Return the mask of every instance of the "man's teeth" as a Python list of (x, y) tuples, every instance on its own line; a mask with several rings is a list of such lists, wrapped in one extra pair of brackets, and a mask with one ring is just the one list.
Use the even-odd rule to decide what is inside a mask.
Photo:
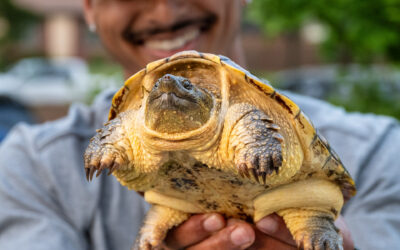
[(200, 33), (198, 29), (193, 29), (175, 38), (167, 40), (152, 40), (145, 42), (145, 46), (151, 49), (162, 50), (169, 51), (178, 49), (182, 47), (190, 41), (196, 38), (199, 34)]

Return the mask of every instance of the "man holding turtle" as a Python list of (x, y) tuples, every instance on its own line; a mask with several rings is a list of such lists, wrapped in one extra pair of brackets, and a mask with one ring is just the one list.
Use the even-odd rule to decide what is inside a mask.
[[(73, 105), (68, 116), (58, 121), (36, 126), (19, 125), (9, 135), (0, 148), (0, 249), (129, 249), (138, 230), (148, 206), (138, 194), (123, 187), (113, 178), (102, 176), (91, 183), (86, 181), (83, 165), (83, 154), (89, 140), (106, 120), (113, 91), (100, 94), (92, 107)], [(85, 15), (89, 27), (98, 34), (107, 50), (122, 65), (126, 78), (144, 67), (147, 63), (183, 50), (195, 50), (225, 55), (245, 67), (240, 35), (240, 20), (245, 1), (238, 0), (83, 0)], [(328, 104), (302, 96), (289, 95), (300, 106), (339, 154), (343, 162), (354, 178), (358, 189), (358, 195), (348, 202), (336, 223), (344, 238), (344, 249), (354, 249), (350, 230), (357, 245), (364, 249), (389, 249), (399, 245), (400, 217), (397, 212), (400, 208), (400, 184), (396, 181), (400, 171), (400, 167), (396, 167), (400, 136), (400, 125), (392, 119), (370, 115), (349, 114)], [(219, 214), (195, 215), (178, 227), (170, 231), (165, 242), (172, 249), (186, 248), (191, 249), (295, 249), (295, 243), (281, 218), (276, 215), (267, 216), (255, 225), (239, 220), (226, 220)]]

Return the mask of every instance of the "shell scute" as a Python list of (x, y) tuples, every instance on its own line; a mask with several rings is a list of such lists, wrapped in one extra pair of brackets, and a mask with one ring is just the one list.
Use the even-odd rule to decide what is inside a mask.
[(139, 104), (142, 97), (141, 92), (141, 85), (140, 83), (143, 79), (146, 74), (146, 70), (145, 69), (138, 72), (132, 76), (125, 82), (124, 86), (120, 88), (114, 96), (112, 100), (112, 105), (110, 109), (109, 116), (109, 120), (113, 119), (122, 111), (126, 109), (129, 104)]
[(274, 99), (286, 110), (291, 114), (295, 116), (300, 110), (300, 109), (296, 104), (283, 94), (278, 93), (274, 95)]

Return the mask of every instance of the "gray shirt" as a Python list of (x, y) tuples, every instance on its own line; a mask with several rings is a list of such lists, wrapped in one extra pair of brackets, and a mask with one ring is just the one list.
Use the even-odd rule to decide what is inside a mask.
[[(138, 194), (121, 186), (114, 178), (103, 175), (91, 182), (87, 182), (84, 175), (83, 160), (83, 153), (96, 128), (100, 128), (106, 119), (113, 92), (109, 91), (100, 95), (92, 106), (73, 105), (65, 118), (40, 125), (30, 126), (23, 124), (17, 125), (0, 146), (0, 250), (47, 249), (69, 250), (92, 249), (100, 250), (105, 249), (130, 249), (148, 206)], [(365, 115), (345, 112), (341, 109), (317, 100), (288, 93), (289, 97), (295, 101), (309, 117), (338, 153), (357, 184), (358, 194), (346, 204), (342, 211), (357, 246), (361, 249), (397, 249), (400, 245), (400, 164), (398, 160), (400, 144), (400, 126), (394, 119), (372, 115)]]

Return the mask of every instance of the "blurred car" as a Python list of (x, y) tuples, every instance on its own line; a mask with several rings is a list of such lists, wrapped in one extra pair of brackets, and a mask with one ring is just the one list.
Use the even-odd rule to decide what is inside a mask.
[(4, 96), (0, 96), (0, 142), (5, 138), (8, 132), (15, 124), (19, 122), (34, 123), (35, 120), (32, 114), (28, 108), (16, 101), (11, 98)]
[(88, 87), (89, 71), (87, 65), (83, 60), (76, 58), (54, 59), (53, 60), (41, 58), (28, 58), (17, 62), (10, 70), (5, 73), (0, 74), (0, 95), (9, 96), (24, 104), (29, 106), (48, 105), (61, 105), (68, 104), (75, 101), (80, 101), (84, 100)]

